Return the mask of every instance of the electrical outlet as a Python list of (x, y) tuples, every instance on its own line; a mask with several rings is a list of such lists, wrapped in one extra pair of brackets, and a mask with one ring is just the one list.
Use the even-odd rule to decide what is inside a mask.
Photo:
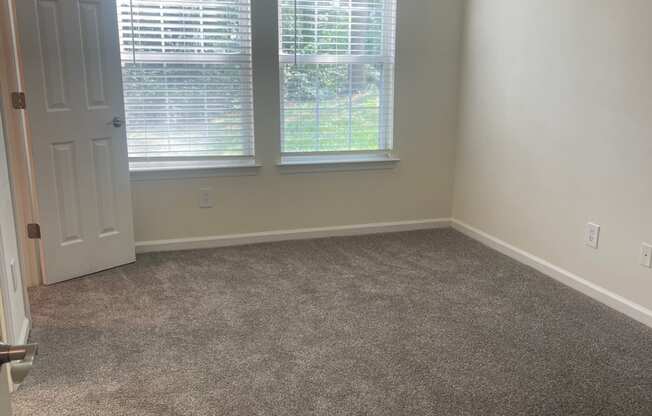
[(585, 237), (585, 244), (590, 247), (597, 249), (599, 245), (600, 231), (600, 225), (593, 223), (588, 223), (586, 228)]
[(640, 259), (640, 263), (643, 267), (652, 268), (652, 245), (645, 243), (643, 243), (641, 248)]
[(200, 191), (200, 199), (199, 204), (200, 208), (211, 208), (215, 205), (214, 204), (212, 196), (212, 188), (201, 188)]

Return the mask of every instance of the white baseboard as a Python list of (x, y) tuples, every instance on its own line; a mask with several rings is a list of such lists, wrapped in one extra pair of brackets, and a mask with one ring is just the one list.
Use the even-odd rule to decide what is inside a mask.
[(256, 233), (205, 237), (149, 241), (136, 242), (136, 253), (142, 253), (202, 249), (285, 241), (363, 235), (398, 232), (444, 228), (449, 228), (452, 220), (446, 219), (429, 219), (425, 220), (382, 223), (304, 229), (286, 230)]
[(594, 299), (652, 328), (652, 310), (629, 300), (532, 254), (511, 245), (497, 238), (458, 220), (444, 218), (413, 221), (382, 223), (276, 231), (256, 233), (204, 237), (136, 242), (136, 253), (143, 253), (202, 249), (296, 240), (364, 235), (444, 228), (452, 227), (458, 231), (518, 261), (529, 266), (554, 279), (585, 294)]
[(546, 275), (568, 286), (573, 288), (606, 305), (652, 328), (652, 311), (643, 306), (629, 300), (570, 272), (554, 265), (545, 260), (526, 252), (484, 232), (460, 221), (453, 219), (451, 223), (453, 228), (469, 237), (514, 259), (533, 268)]

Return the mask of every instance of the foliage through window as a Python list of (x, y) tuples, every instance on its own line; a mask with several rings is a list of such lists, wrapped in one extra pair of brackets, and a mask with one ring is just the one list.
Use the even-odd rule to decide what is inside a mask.
[(250, 0), (118, 0), (118, 20), (120, 37), (128, 147), (131, 161), (155, 160), (160, 161), (171, 160), (218, 159), (254, 156)]
[(386, 151), (392, 149), (396, 0), (279, 0), (279, 24), (282, 102), (282, 154), (295, 154), (321, 152)]

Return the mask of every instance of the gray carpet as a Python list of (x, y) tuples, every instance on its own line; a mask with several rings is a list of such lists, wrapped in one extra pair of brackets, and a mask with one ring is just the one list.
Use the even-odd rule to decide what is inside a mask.
[(280, 243), (213, 250), (142, 255), (135, 264), (58, 285), (31, 290), (34, 324), (33, 338), (42, 348), (35, 370), (14, 399), (16, 415), (433, 415), (652, 415), (652, 331), (590, 299), (449, 229), (374, 236)]

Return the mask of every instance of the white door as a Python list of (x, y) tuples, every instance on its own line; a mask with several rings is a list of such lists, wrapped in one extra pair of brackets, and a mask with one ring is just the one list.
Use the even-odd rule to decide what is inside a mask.
[(17, 2), (18, 25), (25, 72), (25, 85), (32, 137), (42, 238), (41, 245), (44, 255), (44, 282), (50, 284), (135, 261), (135, 254), (126, 139), (119, 50), (115, 4), (114, 0), (22, 0)]
[(11, 189), (2, 121), (0, 116), (0, 288), (4, 309), (7, 337), (4, 341), (11, 344), (21, 344), (26, 342), (29, 329), (29, 321), (24, 301), (23, 284), (20, 265)]

